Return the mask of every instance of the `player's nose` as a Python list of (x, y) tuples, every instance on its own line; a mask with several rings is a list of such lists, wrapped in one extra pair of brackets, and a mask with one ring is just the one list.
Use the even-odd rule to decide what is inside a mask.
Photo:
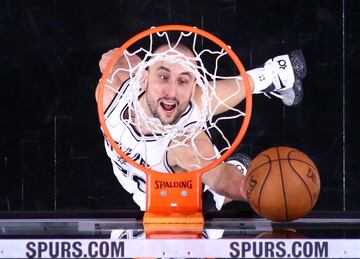
[(177, 96), (176, 95), (177, 87), (176, 81), (174, 80), (170, 80), (165, 90), (165, 92), (166, 96), (173, 97)]

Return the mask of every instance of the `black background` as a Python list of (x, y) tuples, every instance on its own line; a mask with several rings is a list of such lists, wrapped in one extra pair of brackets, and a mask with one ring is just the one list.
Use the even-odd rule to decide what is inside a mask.
[(25, 210), (126, 209), (136, 208), (128, 194), (118, 184), (104, 151), (102, 136), (99, 126), (94, 95), (95, 87), (101, 75), (98, 68), (98, 62), (102, 53), (120, 45), (132, 36), (152, 26), (175, 23), (196, 26), (212, 33), (231, 46), (248, 69), (254, 68), (273, 56), (299, 48), (303, 49), (308, 67), (308, 74), (304, 82), (305, 95), (302, 104), (296, 107), (284, 107), (279, 99), (255, 95), (252, 120), (247, 134), (240, 148), (254, 156), (266, 148), (282, 145), (293, 146), (307, 153), (317, 165), (321, 176), (322, 190), (315, 210), (328, 211), (354, 211), (360, 209), (358, 152), (359, 140), (358, 102), (359, 46), (360, 2), (355, 0), (312, 1), (288, 0), (255, 0), (251, 1), (229, 0), (143, 0), (91, 1), (85, 0), (39, 1), (1, 0), (0, 5), (0, 44), (1, 106), (0, 139), (0, 210), (7, 211)]

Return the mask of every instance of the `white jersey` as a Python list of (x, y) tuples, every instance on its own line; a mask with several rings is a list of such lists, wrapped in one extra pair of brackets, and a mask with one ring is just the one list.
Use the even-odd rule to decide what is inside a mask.
[[(167, 149), (171, 141), (170, 136), (147, 136), (144, 143), (144, 137), (139, 135), (138, 131), (125, 119), (128, 115), (128, 110), (129, 106), (128, 99), (123, 97), (129, 93), (129, 79), (123, 85), (105, 112), (107, 127), (111, 136), (116, 143), (121, 143), (122, 150), (131, 158), (137, 162), (159, 172), (174, 173), (174, 172), (167, 162)], [(114, 173), (118, 180), (125, 190), (132, 194), (134, 200), (139, 206), (141, 210), (146, 210), (146, 205), (145, 186), (146, 176), (144, 172), (134, 167), (122, 159), (105, 139), (105, 145), (106, 151), (112, 162)], [(200, 116), (200, 111), (193, 101), (188, 106), (177, 122), (180, 126), (185, 126), (197, 120)], [(213, 198), (217, 209), (220, 210), (224, 201), (224, 197), (213, 192), (205, 185), (204, 192), (208, 190), (213, 194)]]

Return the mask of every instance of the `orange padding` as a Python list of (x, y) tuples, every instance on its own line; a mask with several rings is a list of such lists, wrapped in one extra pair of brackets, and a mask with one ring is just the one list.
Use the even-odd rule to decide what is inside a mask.
[(162, 215), (146, 212), (145, 212), (143, 220), (144, 229), (146, 234), (147, 238), (157, 238), (161, 239), (172, 238), (178, 239), (185, 238), (187, 239), (192, 238), (200, 238), (204, 227), (204, 220), (203, 213), (199, 212), (191, 214), (183, 214), (177, 213), (169, 215)]

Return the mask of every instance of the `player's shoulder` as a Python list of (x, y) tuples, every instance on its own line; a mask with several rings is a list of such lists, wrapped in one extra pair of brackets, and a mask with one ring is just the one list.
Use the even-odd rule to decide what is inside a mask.
[[(95, 96), (97, 103), (102, 103), (103, 109), (106, 110), (111, 104), (114, 100), (121, 92), (125, 91), (124, 87), (127, 83), (129, 80), (129, 76), (123, 77), (124, 78), (119, 78), (115, 80), (111, 81), (107, 80), (107, 79), (103, 82), (101, 78), (96, 88), (95, 95)], [(100, 90), (102, 88), (102, 94), (100, 97)]]
[(103, 95), (103, 107), (106, 114), (108, 110), (111, 110), (111, 107), (117, 106), (122, 103), (128, 103), (128, 101), (124, 100), (124, 102), (121, 102), (126, 93), (129, 89), (129, 87), (130, 81), (128, 77), (125, 81), (121, 81), (121, 85), (120, 85), (115, 89), (107, 89), (107, 87), (105, 87)]
[(196, 85), (193, 96), (193, 100), (197, 107), (200, 109), (203, 107), (202, 98), (203, 91), (202, 90), (200, 86), (198, 85)]

